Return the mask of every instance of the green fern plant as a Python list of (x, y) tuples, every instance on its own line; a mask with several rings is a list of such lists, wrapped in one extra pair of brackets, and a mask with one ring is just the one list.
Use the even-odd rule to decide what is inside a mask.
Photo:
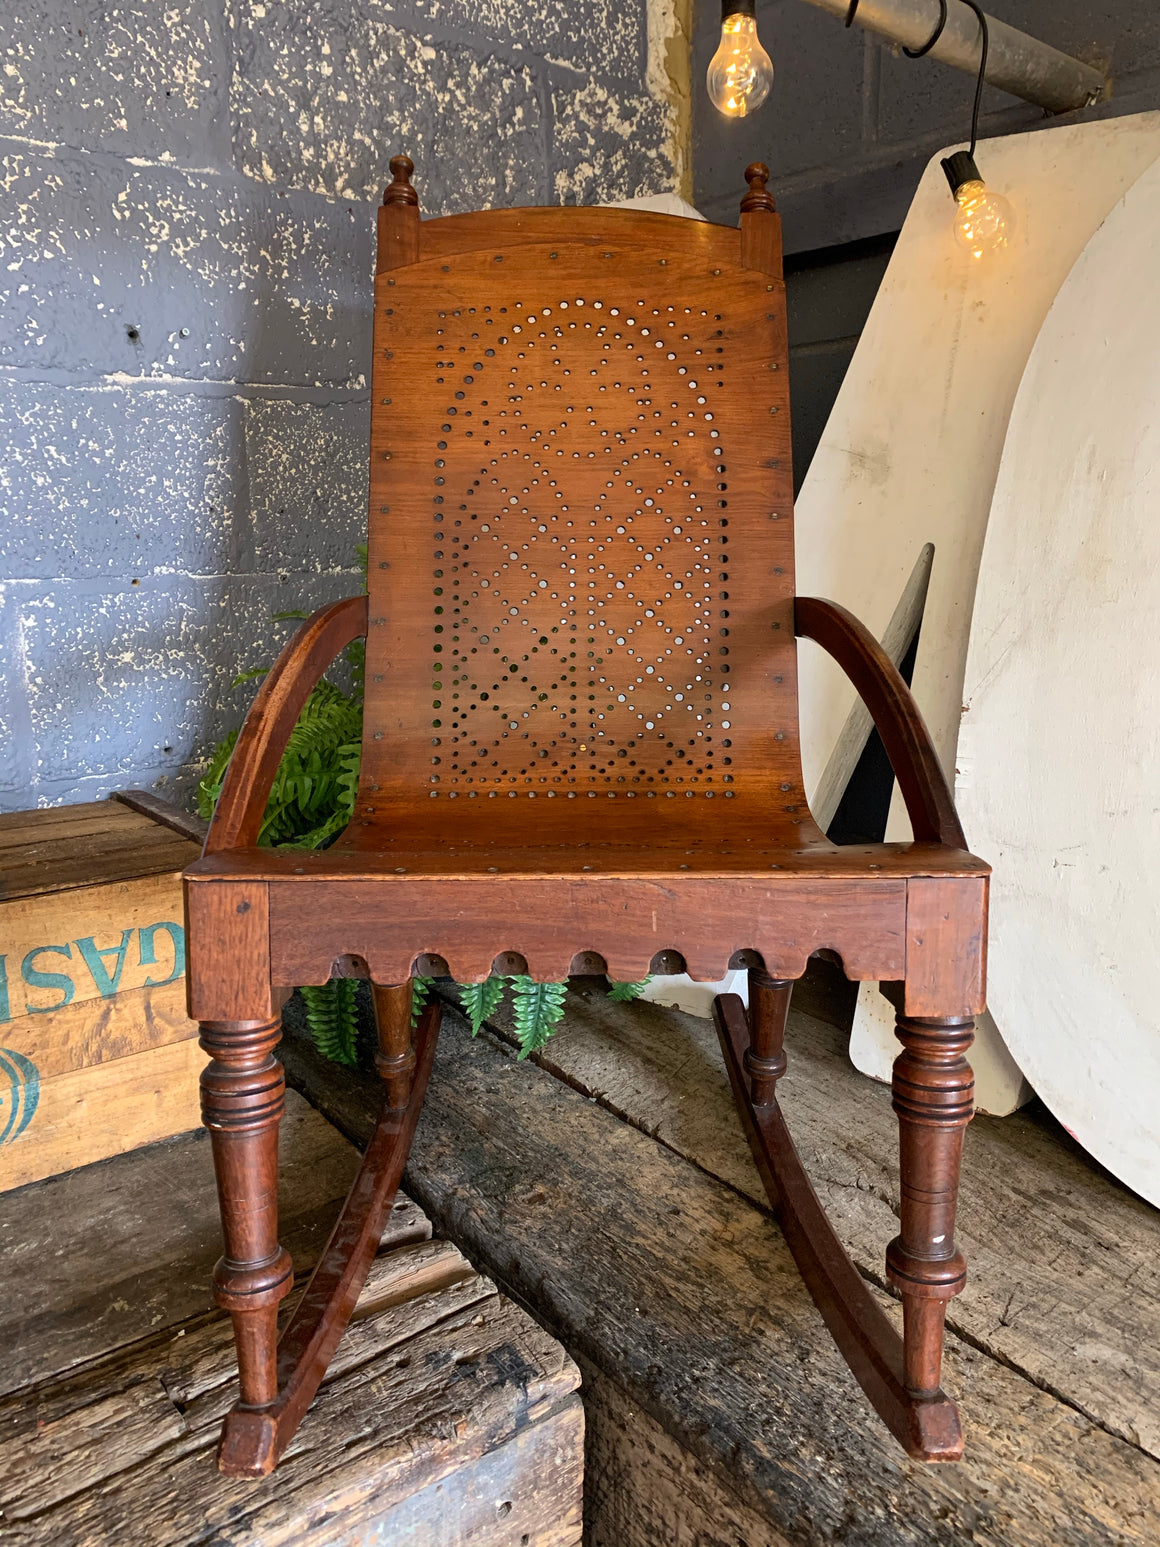
[(458, 985), (460, 1005), (470, 1024), (472, 1037), (477, 1036), (485, 1023), (496, 1011), (503, 997), (505, 981), (502, 977), (492, 976), (480, 983)]
[[(564, 1014), (567, 983), (537, 983), (527, 975), (513, 975), (508, 978), (492, 976), (478, 984), (456, 984), (460, 1006), (470, 1025), (472, 1035), (476, 1036), (500, 1005), (506, 984), (511, 984), (513, 1017), (521, 1048), (518, 1058), (523, 1058), (543, 1047)], [(609, 984), (608, 997), (616, 1002), (627, 1002), (638, 998), (652, 981), (651, 976), (634, 983), (614, 982)]]
[(523, 1058), (543, 1047), (554, 1028), (563, 1017), (567, 983), (538, 983), (526, 975), (512, 976), (513, 1012), (516, 1032), (521, 1045), (519, 1057)]
[(316, 1045), (325, 1056), (350, 1068), (357, 1065), (357, 1027), (356, 1006), (357, 978), (339, 978), (320, 986), (304, 986), (299, 990), (305, 1006), (308, 1023)]
[(421, 977), (413, 977), (411, 980), (412, 990), (411, 1023), (413, 1029), (417, 1026), (422, 1012), (429, 1001), (435, 980), (431, 978)]
[(611, 982), (608, 991), (608, 997), (615, 1002), (630, 1002), (640, 998), (652, 981), (651, 975), (637, 982)]
[[(311, 693), (289, 738), (273, 782), (259, 836), (260, 845), (282, 848), (315, 849), (325, 846), (347, 826), (353, 814), (359, 781), (365, 673), (365, 645), (360, 639), (344, 652), (351, 683), (350, 693), (324, 678)], [(524, 974), (506, 979), (495, 975), (478, 984), (456, 985), (474, 1037), (499, 1007), (507, 981), (511, 983), (514, 1020), (522, 1058), (542, 1047), (563, 1017), (567, 983), (537, 983)], [(319, 1051), (334, 1061), (352, 1067), (357, 1063), (357, 980), (344, 978), (300, 989), (310, 1032)], [(238, 734), (236, 729), (215, 746), (198, 789), (198, 811), (203, 818), (212, 818)], [(417, 977), (412, 980), (412, 1025), (416, 1024), (434, 989), (434, 979)], [(612, 983), (608, 997), (622, 1003), (638, 998), (651, 979), (635, 983)], [(241, 673), (230, 686), (234, 688), (265, 675), (268, 667), (258, 667)], [(284, 611), (273, 615), (278, 621), (306, 618), (305, 611)], [(368, 550), (360, 544), (357, 551), (365, 575)]]

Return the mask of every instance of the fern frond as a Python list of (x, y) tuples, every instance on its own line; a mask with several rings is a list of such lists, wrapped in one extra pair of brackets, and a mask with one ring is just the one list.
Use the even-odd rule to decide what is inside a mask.
[(495, 1012), (502, 998), (506, 982), (501, 976), (491, 976), (482, 982), (457, 985), (461, 1008), (470, 1023), (472, 1036), (477, 1036), (483, 1025)]
[(365, 685), (365, 657), (366, 651), (365, 640), (357, 639), (347, 647), (345, 654), (347, 663), (351, 675), (352, 689), (353, 695), (361, 700)]
[(630, 1002), (639, 998), (652, 981), (652, 976), (650, 975), (644, 979), (637, 982), (611, 982), (607, 991), (607, 997), (615, 1002)]
[(248, 682), (267, 675), (270, 669), (268, 666), (259, 666), (239, 673), (230, 683), (230, 690)]
[(320, 986), (304, 986), (300, 990), (305, 1006), (307, 1023), (316, 1046), (324, 1056), (338, 1063), (353, 1067), (357, 1064), (357, 1017), (356, 1010), (357, 978), (339, 978)]
[(411, 981), (412, 985), (412, 999), (411, 1022), (412, 1028), (416, 1027), (422, 1012), (429, 1000), (434, 982), (434, 978), (418, 977), (413, 977)]
[[(357, 639), (345, 651), (352, 687), (349, 694), (325, 678), (313, 689), (292, 731), (273, 781), (259, 836), (261, 845), (316, 850), (345, 829), (353, 814), (359, 783), (365, 671), (365, 644)], [(301, 989), (311, 1033), (321, 1052), (338, 1062), (353, 1065), (357, 1056), (356, 980), (342, 979)], [(198, 812), (204, 819), (212, 817), (238, 736), (236, 729), (215, 747), (198, 789)], [(414, 1018), (428, 998), (431, 980), (415, 979)], [(233, 686), (267, 674), (267, 666), (240, 673)], [(285, 610), (274, 615), (277, 620), (303, 619), (309, 615), (301, 610)], [(358, 563), (365, 576), (367, 565), (367, 546), (358, 544)]]
[(513, 975), (511, 979), (515, 1028), (521, 1045), (519, 1057), (523, 1058), (544, 1046), (554, 1028), (563, 1017), (567, 983), (538, 983), (526, 975)]
[(235, 729), (214, 748), (208, 768), (198, 786), (197, 802), (199, 815), (206, 820), (212, 817), (225, 775), (239, 732)]

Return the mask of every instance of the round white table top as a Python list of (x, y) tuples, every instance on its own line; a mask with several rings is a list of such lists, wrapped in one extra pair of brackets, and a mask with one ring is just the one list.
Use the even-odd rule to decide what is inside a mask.
[(1012, 413), (984, 547), (966, 669), (956, 797), (972, 849), (993, 863), (989, 1006), (1012, 1052), (1043, 1100), (1080, 1143), (1132, 1189), (1160, 1205), (1160, 998), (1156, 960), (1160, 944), (1160, 284), (1160, 161), (1143, 174), (1093, 236), (1055, 301), (1029, 359)]

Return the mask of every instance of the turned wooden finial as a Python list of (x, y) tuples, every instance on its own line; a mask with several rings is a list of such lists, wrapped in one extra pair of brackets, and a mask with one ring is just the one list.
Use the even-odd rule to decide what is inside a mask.
[(410, 181), (414, 168), (412, 160), (405, 154), (392, 157), (389, 164), (393, 179), (386, 189), (383, 201), (384, 205), (406, 205), (417, 206), (419, 202), (417, 193)]
[(742, 213), (758, 210), (776, 212), (776, 206), (772, 195), (767, 191), (766, 184), (770, 174), (769, 168), (763, 163), (755, 162), (747, 167), (744, 174), (749, 188), (740, 205)]

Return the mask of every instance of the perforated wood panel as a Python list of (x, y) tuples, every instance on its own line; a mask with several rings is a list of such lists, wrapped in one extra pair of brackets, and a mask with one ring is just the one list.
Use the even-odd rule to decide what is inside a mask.
[(798, 809), (792, 610), (793, 581), (783, 291), (764, 274), (611, 240), (602, 247), (537, 243), (428, 258), (378, 278), (371, 513), (367, 737), (361, 805), (371, 812), (421, 805), (434, 825), (455, 824), (463, 807), (496, 800), (751, 801)]

